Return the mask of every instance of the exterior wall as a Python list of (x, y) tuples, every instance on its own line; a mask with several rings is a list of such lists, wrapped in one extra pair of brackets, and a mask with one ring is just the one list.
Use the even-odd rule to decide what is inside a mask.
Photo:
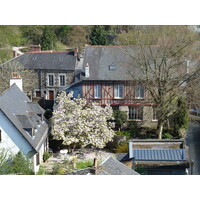
[(82, 96), (82, 85), (81, 84), (77, 84), (77, 85), (70, 88), (65, 91), (68, 93), (73, 92), (73, 98), (81, 98)]
[(34, 150), (33, 149), (31, 146), (21, 134), (14, 126), (10, 121), (4, 114), (1, 110), (0, 113), (0, 128), (2, 132), (2, 140), (0, 143), (0, 149), (4, 148), (8, 150), (9, 150), (10, 154), (16, 154), (20, 151), (25, 155), (26, 155), (30, 152)]
[[(70, 71), (62, 70), (37, 70), (38, 76), (38, 87), (35, 88), (35, 92), (36, 90), (40, 90), (41, 92), (41, 96), (47, 98), (45, 99), (49, 99), (49, 90), (54, 91), (54, 99), (56, 98), (57, 94), (61, 88), (66, 86), (72, 83), (73, 81), (74, 72)], [(59, 75), (62, 75), (60, 74), (65, 75), (66, 79), (66, 85), (64, 86), (60, 86), (59, 83)], [(50, 86), (46, 83), (48, 83), (48, 74), (50, 74), (54, 75), (54, 86)]]
[[(126, 112), (127, 113), (127, 117), (128, 119), (129, 111), (129, 106), (143, 106), (143, 120), (141, 121), (136, 121), (141, 125), (147, 127), (154, 127), (157, 125), (157, 121), (153, 121), (153, 109), (152, 107), (153, 103), (151, 99), (151, 97), (148, 91), (144, 89), (144, 98), (139, 99), (135, 97), (135, 89), (138, 85), (136, 82), (124, 81), (83, 81), (82, 86), (82, 92), (83, 98), (85, 98), (89, 101), (95, 101), (102, 105), (110, 104), (112, 106), (119, 106), (119, 109)], [(114, 96), (114, 85), (116, 84), (123, 84), (124, 86), (124, 97), (120, 99), (116, 99)], [(96, 84), (100, 84), (101, 86), (101, 98), (99, 99), (95, 99), (94, 96), (94, 85)]]

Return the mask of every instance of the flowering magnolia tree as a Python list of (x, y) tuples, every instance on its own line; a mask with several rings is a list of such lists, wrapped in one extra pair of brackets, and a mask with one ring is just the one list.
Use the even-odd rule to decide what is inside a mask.
[(52, 132), (54, 139), (59, 140), (63, 140), (63, 144), (68, 145), (74, 145), (78, 144), (84, 147), (90, 144), (96, 147), (101, 148), (105, 146), (107, 142), (112, 141), (115, 133), (112, 129), (115, 124), (108, 121), (113, 119), (113, 111), (111, 107), (107, 105), (104, 109), (93, 102), (89, 103), (84, 99), (75, 99), (71, 100), (73, 94), (71, 93), (67, 95), (63, 91), (57, 98), (57, 103), (59, 103), (55, 107), (53, 114), (52, 121), (53, 125)]

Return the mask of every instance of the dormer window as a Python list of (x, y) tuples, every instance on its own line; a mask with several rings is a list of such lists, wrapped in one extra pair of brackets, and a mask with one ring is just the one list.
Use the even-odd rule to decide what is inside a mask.
[(117, 69), (115, 65), (110, 65), (109, 68), (110, 71), (115, 71)]
[(33, 57), (33, 60), (37, 60), (37, 57)]
[(24, 128), (25, 131), (28, 132), (31, 137), (32, 137), (36, 134), (33, 133), (35, 132), (33, 128)]

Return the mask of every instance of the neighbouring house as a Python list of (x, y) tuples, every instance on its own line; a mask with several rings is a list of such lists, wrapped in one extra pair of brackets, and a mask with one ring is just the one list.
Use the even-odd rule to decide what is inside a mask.
[[(5, 67), (9, 65), (14, 65), (14, 63), (19, 63), (27, 69), (33, 70), (35, 72), (34, 76), (30, 77), (29, 80), (24, 80), (23, 87), (23, 91), (27, 93), (31, 93), (32, 97), (37, 100), (42, 98), (48, 101), (54, 101), (59, 91), (64, 87), (73, 83), (75, 67), (77, 62), (77, 55), (75, 51), (67, 52), (57, 52), (49, 51), (47, 52), (39, 51), (37, 45), (36, 48), (30, 48), (35, 50), (34, 51), (25, 53), (14, 58), (2, 64), (0, 67)], [(33, 91), (26, 91), (28, 90), (27, 86), (29, 81), (34, 82)]]
[(139, 169), (143, 174), (152, 175), (186, 175), (188, 170), (190, 166), (188, 151), (184, 140), (179, 139), (173, 140), (165, 139), (167, 140), (151, 139), (134, 139), (129, 142), (129, 152), (126, 154), (121, 154), (117, 156), (117, 159), (129, 167), (135, 169)]
[(67, 175), (140, 175), (140, 174), (133, 170), (128, 167), (120, 162), (116, 159), (111, 156), (108, 157), (108, 158), (104, 160), (101, 164), (91, 167), (84, 169), (74, 171), (66, 174)]
[(0, 149), (7, 149), (8, 153), (13, 155), (18, 153), (20, 151), (33, 162), (33, 171), (36, 172), (39, 170), (39, 164), (43, 162), (43, 155), (48, 149), (48, 125), (45, 121), (44, 114), (44, 109), (39, 106), (39, 104), (33, 102), (29, 99), (25, 93), (21, 91), (19, 87), (14, 83), (11, 87), (4, 92), (0, 97)]
[[(157, 126), (157, 121), (156, 110), (153, 102), (149, 93), (144, 86), (133, 80), (133, 78), (128, 71), (130, 66), (134, 66), (133, 60), (130, 56), (125, 50), (133, 51), (133, 49), (129, 47), (111, 46), (86, 46), (84, 51), (82, 65), (82, 70), (78, 69), (75, 73), (75, 83), (69, 86), (65, 89), (67, 93), (73, 91), (74, 93), (74, 98), (82, 97), (90, 101), (94, 101), (103, 106), (109, 104), (115, 109), (119, 109), (126, 112), (128, 120), (133, 120), (144, 126)], [(135, 69), (135, 77), (140, 72)]]

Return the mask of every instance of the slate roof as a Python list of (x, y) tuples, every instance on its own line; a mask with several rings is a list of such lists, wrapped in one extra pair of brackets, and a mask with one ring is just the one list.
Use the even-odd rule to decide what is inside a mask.
[[(83, 66), (83, 71), (85, 71), (85, 66), (89, 65), (89, 74), (90, 74), (89, 78), (82, 76), (82, 80), (116, 80), (120, 81), (127, 80), (133, 80), (133, 77), (129, 74), (129, 70), (135, 66), (136, 66), (136, 64), (133, 59), (129, 54), (134, 54), (134, 51), (136, 51), (138, 47), (118, 46), (88, 46), (85, 48), (85, 52)], [(135, 69), (134, 74), (136, 75), (140, 73), (139, 68)], [(109, 66), (116, 66), (116, 70), (109, 70)]]
[(120, 162), (112, 157), (111, 155), (110, 157), (109, 157), (102, 163), (101, 164), (98, 168), (97, 171), (97, 175), (139, 175), (139, 174), (130, 168)]
[(62, 70), (66, 70), (73, 71), (75, 70), (76, 58), (73, 52), (40, 52), (34, 53), (36, 52), (32, 53), (26, 53), (15, 58), (11, 60), (6, 62), (7, 63), (2, 64), (3, 66), (9, 63), (17, 62), (23, 65), (25, 68), (30, 69), (38, 70), (40, 69), (55, 70), (53, 69)]
[(134, 160), (139, 161), (186, 161), (186, 150), (184, 149), (132, 149), (132, 154), (130, 154), (129, 158), (134, 158)]
[[(24, 137), (36, 151), (38, 151), (45, 140), (47, 136), (48, 125), (45, 121), (41, 121), (40, 117), (38, 117), (37, 113), (39, 109), (41, 114), (45, 112), (42, 108), (38, 109), (39, 108), (36, 109), (37, 106), (29, 106), (32, 105), (31, 100), (15, 85), (17, 84), (14, 84), (0, 96), (0, 109), (8, 118), (14, 125)], [(33, 128), (37, 131), (35, 131), (35, 136), (31, 137), (28, 132), (25, 131), (24, 128)]]

